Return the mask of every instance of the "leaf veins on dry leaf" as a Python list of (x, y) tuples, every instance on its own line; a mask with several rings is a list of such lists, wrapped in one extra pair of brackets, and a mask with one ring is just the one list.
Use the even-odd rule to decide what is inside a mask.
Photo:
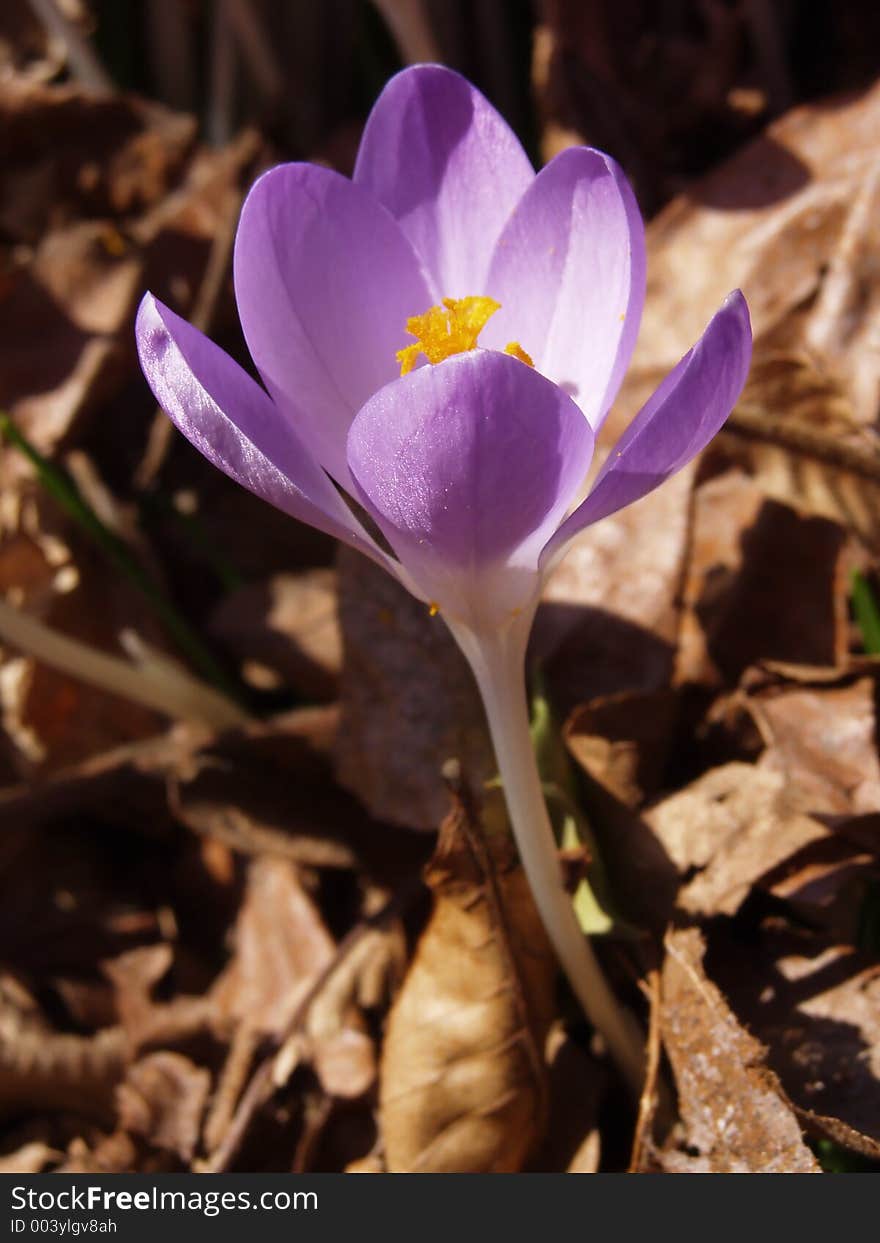
[(517, 1171), (544, 1129), (547, 1091), (543, 1044), (553, 1015), (556, 966), (522, 871), (515, 861), (498, 802), (478, 823), (468, 802), (460, 800), (445, 822), (427, 876), (435, 906), (416, 949), (405, 983), (390, 1012), (382, 1052), (379, 1112), (389, 1171), (436, 1172), (463, 1170), (497, 1172)]
[(702, 965), (703, 943), (696, 929), (671, 933), (666, 940), (666, 959), (662, 976), (661, 1034), (676, 1078), (682, 1124), (682, 1138), (659, 1154), (660, 1165), (672, 1172), (763, 1173), (820, 1172), (817, 1162), (802, 1138), (800, 1126), (776, 1079), (764, 1064), (764, 1050), (737, 1022), (717, 988), (705, 976)]

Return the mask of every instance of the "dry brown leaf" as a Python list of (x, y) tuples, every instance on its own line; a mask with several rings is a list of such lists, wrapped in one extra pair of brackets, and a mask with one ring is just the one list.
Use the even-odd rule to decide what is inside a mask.
[(699, 914), (736, 913), (755, 883), (811, 843), (827, 838), (831, 831), (819, 821), (801, 813), (789, 804), (785, 780), (778, 774), (745, 764), (733, 763), (708, 772), (684, 790), (656, 804), (644, 817), (682, 874), (699, 869), (677, 896), (680, 908)]
[(119, 388), (130, 368), (129, 351), (122, 339), (123, 328), (129, 325), (135, 300), (143, 284), (142, 259), (125, 243), (119, 243), (119, 230), (105, 221), (83, 221), (53, 230), (39, 243), (29, 263), (10, 268), (3, 283), (2, 310), (7, 327), (0, 352), (0, 374), (8, 408), (25, 433), (44, 450), (51, 449), (68, 433), (76, 416), (92, 410)]
[(676, 701), (670, 690), (643, 693), (634, 692), (598, 698), (577, 708), (565, 724), (564, 735), (567, 747), (583, 770), (622, 804), (631, 808), (639, 807), (658, 790), (673, 735)]
[(784, 783), (778, 775), (763, 773), (752, 765), (734, 763), (710, 771), (686, 788), (660, 801), (646, 813), (646, 819), (662, 842), (665, 850), (682, 875), (696, 869), (702, 870), (749, 825), (763, 817), (774, 816), (777, 812)]
[(544, 1042), (553, 1013), (556, 966), (522, 870), (515, 864), (511, 845), (498, 820), (501, 807), (496, 804), (491, 820), (479, 825), (466, 802), (460, 802), (444, 823), (436, 853), (426, 875), (436, 903), (401, 991), (389, 1016), (383, 1048), (380, 1083), (380, 1118), (387, 1165), (392, 1172), (499, 1172), (519, 1170), (541, 1134), (545, 1120), (547, 1085), (543, 1056)]
[(675, 1075), (684, 1134), (683, 1143), (689, 1155), (671, 1149), (667, 1166), (699, 1172), (801, 1173), (821, 1171), (802, 1138), (800, 1128), (774, 1074), (765, 1067), (763, 1047), (740, 1026), (718, 989), (706, 976), (702, 964), (704, 944), (696, 928), (668, 934), (662, 980), (661, 1033)]
[(67, 1158), (55, 1171), (63, 1174), (91, 1173), (98, 1174), (129, 1173), (143, 1167), (150, 1168), (152, 1163), (140, 1161), (136, 1145), (129, 1133), (118, 1130), (109, 1135), (101, 1136), (88, 1143), (82, 1135), (73, 1140), (68, 1147)]
[(335, 784), (328, 756), (338, 718), (334, 708), (296, 711), (210, 742), (181, 766), (180, 780), (174, 783), (172, 804), (177, 817), (190, 828), (242, 852), (276, 854), (306, 865), (342, 868), (353, 867), (359, 856), (359, 846), (374, 847), (376, 829), (357, 802)]
[(21, 826), (31, 834), (59, 819), (70, 817), (82, 819), (109, 813), (112, 808), (125, 807), (127, 822), (134, 831), (152, 830), (156, 835), (172, 825), (163, 778), (166, 771), (173, 771), (174, 757), (196, 745), (190, 742), (191, 726), (174, 729), (172, 734), (118, 747), (93, 756), (69, 768), (62, 768), (48, 779), (24, 784), (8, 784), (0, 792), (0, 825), (11, 832), (15, 826)]
[(854, 943), (862, 901), (876, 872), (877, 836), (870, 828), (870, 815), (880, 803), (880, 781), (875, 718), (875, 679), (844, 671), (799, 669), (788, 665), (783, 672), (749, 671), (735, 699), (755, 723), (765, 748), (755, 766), (733, 764), (711, 771), (683, 791), (661, 803), (645, 816), (682, 872), (701, 868), (678, 897), (683, 908), (700, 913), (734, 913), (755, 883), (782, 899), (814, 926)]
[(875, 812), (880, 806), (880, 762), (875, 704), (876, 679), (860, 678), (849, 685), (783, 688), (748, 700), (748, 707), (759, 723), (767, 748), (759, 763), (764, 771), (782, 773), (802, 809), (815, 813), (847, 815)]
[(696, 341), (713, 311), (732, 288), (741, 287), (749, 303), (756, 338), (771, 340), (776, 348), (804, 348), (821, 359), (824, 368), (839, 377), (856, 422), (869, 424), (875, 421), (879, 374), (877, 351), (871, 347), (878, 283), (869, 279), (880, 255), (876, 203), (880, 88), (875, 87), (857, 99), (798, 107), (668, 206), (650, 225), (649, 288), (636, 365), (665, 370), (681, 356), (681, 339)]
[(209, 998), (179, 993), (167, 1002), (155, 1001), (152, 994), (172, 966), (174, 954), (172, 946), (165, 942), (139, 947), (103, 963), (103, 971), (113, 986), (119, 1019), (125, 1033), (129, 1055), (146, 1046), (174, 1045), (208, 1029), (213, 1017), (213, 1007)]
[[(294, 1037), (304, 1057), (309, 1058), (324, 1089), (329, 1095), (345, 1099), (359, 1098), (372, 1088), (377, 1075), (376, 1050), (365, 1029), (360, 1008), (387, 1002), (390, 986), (399, 984), (405, 969), (406, 949), (400, 928), (393, 923), (386, 927), (374, 927), (361, 933), (356, 945), (335, 962), (333, 971), (323, 980), (320, 989), (312, 999), (300, 1031)], [(277, 1060), (282, 1067), (287, 1053), (283, 1048)]]
[(784, 862), (780, 867), (763, 878), (760, 886), (786, 903), (794, 918), (802, 920), (809, 927), (844, 944), (857, 944), (861, 938), (865, 903), (874, 887), (880, 883), (880, 866), (878, 860), (880, 833), (875, 832), (875, 850), (863, 850), (849, 837), (850, 823), (836, 825), (834, 836), (809, 845)]
[(344, 1172), (348, 1174), (380, 1174), (386, 1172), (384, 1165), (381, 1159), (377, 1154), (371, 1153), (364, 1157), (358, 1158), (346, 1165)]
[(179, 175), (196, 136), (193, 120), (123, 96), (102, 97), (74, 86), (52, 87), (11, 79), (0, 88), (0, 126), (7, 189), (3, 206), (4, 233), (36, 249), (20, 246), (4, 255), (3, 305), (7, 327), (0, 352), (0, 367), (6, 406), (41, 450), (50, 451), (69, 430), (74, 419), (120, 388), (133, 363), (129, 336), (136, 296), (144, 282), (143, 255), (119, 230), (126, 217), (156, 201)]
[(131, 95), (97, 93), (72, 84), (48, 86), (7, 77), (0, 92), (0, 128), (3, 161), (8, 190), (4, 197), (3, 231), (22, 242), (35, 242), (54, 223), (89, 216), (108, 217), (129, 215), (164, 198), (178, 177), (193, 146), (197, 130), (195, 119)]
[[(855, 936), (861, 901), (876, 870), (876, 837), (866, 816), (879, 803), (874, 677), (858, 677), (858, 671), (789, 667), (746, 672), (740, 689), (726, 702), (751, 721), (761, 755), (756, 763), (732, 762), (710, 770), (684, 788), (636, 815), (641, 798), (638, 746), (631, 735), (652, 733), (655, 712), (630, 721), (627, 696), (585, 707), (569, 721), (567, 742), (589, 778), (584, 787), (587, 809), (603, 833), (606, 861), (620, 899), (639, 917), (650, 922), (669, 916), (676, 888), (678, 907), (697, 914), (734, 914), (757, 885), (783, 899), (814, 923), (849, 939)], [(641, 890), (652, 895), (647, 907)]]
[(316, 905), (305, 890), (295, 865), (286, 860), (266, 857), (253, 860), (249, 868), (247, 889), (234, 934), (234, 957), (214, 989), (218, 1023), (243, 1024), (261, 1034), (278, 1036), (284, 1031), (302, 996), (334, 956), (335, 946)]
[(616, 695), (599, 697), (574, 710), (563, 728), (566, 746), (580, 768), (580, 790), (583, 809), (596, 835), (614, 899), (626, 917), (643, 927), (664, 928), (671, 915), (680, 882), (679, 870), (650, 822), (639, 811), (649, 797), (656, 796), (675, 738), (676, 698), (667, 687), (649, 691), (625, 691)]
[[(239, 196), (238, 184), (255, 157), (254, 137), (246, 135), (220, 152), (195, 148), (195, 120), (122, 93), (104, 95), (71, 85), (47, 86), (14, 78), (0, 83), (0, 149), (7, 191), (0, 206), (0, 224), (11, 243), (0, 251), (0, 302), (8, 328), (0, 345), (0, 379), (5, 405), (37, 448), (49, 453), (123, 390), (136, 369), (132, 321), (140, 292), (148, 286), (184, 313), (193, 305), (212, 238), (228, 216), (230, 196)], [(19, 455), (5, 455), (0, 473), (7, 484), (22, 477), (25, 469)], [(131, 444), (132, 415), (127, 404), (127, 437)]]
[[(714, 445), (710, 455), (714, 461), (737, 466), (752, 478), (765, 496), (795, 507), (804, 514), (827, 518), (857, 535), (862, 544), (876, 553), (880, 536), (880, 446), (874, 432), (855, 426), (839, 380), (817, 370), (819, 364), (807, 356), (774, 351), (769, 348), (757, 350), (746, 395)], [(781, 380), (770, 380), (767, 373), (782, 372)]]
[[(797, 1065), (803, 1086), (802, 1100), (814, 1111), (839, 1117), (861, 1132), (880, 1140), (880, 968), (864, 962), (844, 948), (808, 958), (796, 956), (778, 959), (777, 966), (781, 976), (792, 986), (792, 993), (802, 997), (786, 1037), (788, 1059)], [(799, 1039), (794, 1035), (802, 1023)], [(820, 1031), (825, 1038), (815, 1040)]]
[(648, 227), (648, 296), (630, 384), (640, 377), (649, 388), (678, 360), (686, 343), (696, 340), (726, 293), (741, 286), (749, 303), (756, 339), (752, 372), (741, 405), (728, 423), (723, 448), (753, 475), (762, 492), (810, 513), (834, 519), (876, 547), (880, 532), (880, 447), (873, 431), (880, 388), (875, 335), (880, 254), (877, 118), (880, 113), (880, 91), (875, 87), (860, 98), (800, 107), (773, 124), (766, 132), (670, 203)]
[(842, 664), (847, 652), (847, 584), (845, 570), (846, 533), (836, 524), (822, 518), (803, 516), (790, 507), (766, 499), (759, 485), (737, 472), (729, 472), (702, 485), (695, 492), (692, 544), (683, 596), (685, 605), (676, 675), (679, 683), (731, 684), (750, 665), (762, 659), (782, 659), (804, 664), (833, 666)]
[(838, 1119), (819, 1114), (794, 1106), (797, 1115), (807, 1135), (819, 1139), (826, 1139), (847, 1150), (858, 1153), (875, 1161), (880, 1161), (880, 1142), (865, 1135)]
[[(338, 716), (334, 707), (297, 710), (216, 739), (206, 729), (178, 726), (161, 736), (96, 755), (45, 780), (0, 790), (0, 824), (4, 826), (7, 851), (17, 842), (22, 850), (39, 848), (38, 830), (78, 823), (123, 824), (141, 840), (165, 840), (184, 823), (207, 841), (246, 856), (272, 855), (308, 866), (339, 868), (362, 866), (385, 883), (395, 884), (423, 863), (429, 844), (423, 837), (372, 821), (358, 802), (335, 784), (330, 757)], [(227, 891), (231, 878), (221, 876), (208, 887)], [(124, 947), (107, 945), (100, 956), (109, 957)], [(12, 909), (19, 899), (15, 886), (9, 890)], [(4, 935), (14, 935), (14, 924)]]
[[(745, 957), (742, 945), (719, 929), (711, 941), (713, 969), (737, 1013), (769, 1050), (767, 1060), (798, 1107), (835, 1120), (876, 1141), (880, 1141), (880, 973), (869, 957), (848, 947), (787, 928), (775, 921), (767, 924), (750, 940)], [(841, 1139), (849, 1148), (859, 1146)]]
[(266, 583), (249, 584), (227, 595), (212, 618), (211, 629), (235, 654), (243, 664), (243, 676), (258, 684), (290, 687), (311, 702), (336, 699), (342, 663), (342, 646), (336, 607), (336, 573), (328, 569), (313, 569), (294, 574), (278, 574)]
[(210, 1073), (179, 1053), (164, 1050), (147, 1055), (130, 1067), (124, 1080), (117, 1088), (117, 1101), (120, 1123), (123, 1128), (143, 1137), (154, 1146), (174, 1153), (187, 1165), (192, 1159), (200, 1136), (201, 1122), (211, 1085)]
[[(678, 594), (687, 542), (692, 471), (685, 470), (640, 501), (581, 533), (547, 584), (535, 624), (532, 652), (543, 663), (546, 685), (561, 718), (587, 700), (628, 691), (649, 692), (668, 685), (672, 670), (679, 609)], [(630, 388), (626, 389), (623, 401), (632, 405)]]
[(0, 1159), (0, 1174), (33, 1174), (42, 1172), (46, 1166), (58, 1162), (62, 1154), (41, 1141), (33, 1141), (24, 1144), (15, 1151), (4, 1155)]
[(340, 1025), (334, 1033), (324, 1035), (316, 1045), (312, 1057), (315, 1071), (325, 1091), (329, 1096), (344, 1099), (354, 1099), (362, 1096), (371, 1089), (376, 1080), (377, 1070), (375, 1047), (367, 1033), (351, 1025)]
[(658, 7), (640, 0), (541, 0), (534, 40), (533, 81), (542, 123), (541, 152), (546, 161), (568, 146), (587, 143), (612, 152), (623, 163), (637, 188), (643, 208), (652, 211), (681, 179), (685, 160), (690, 173), (696, 159), (706, 164), (753, 130), (770, 102), (749, 74), (748, 82), (755, 105), (747, 110), (737, 107), (736, 87), (743, 79), (742, 53), (748, 10), (721, 4), (704, 4), (697, 10)]
[(359, 554), (343, 547), (338, 556), (340, 621), (346, 649), (342, 685), (342, 719), (337, 745), (337, 770), (342, 784), (356, 793), (377, 817), (412, 827), (433, 830), (445, 814), (449, 799), (441, 776), (446, 760), (457, 758), (468, 781), (476, 789), (496, 771), (480, 699), (468, 666), (439, 615), (431, 618), (425, 605), (415, 599), (391, 577)]
[[(232, 1027), (232, 1043), (206, 1128), (207, 1147), (214, 1149), (221, 1143), (249, 1074), (260, 1037), (268, 1037), (277, 1045), (294, 1028), (292, 1036), (275, 1061), (271, 1076), (276, 1087), (286, 1083), (298, 1063), (311, 1061), (327, 1095), (353, 1099), (364, 1094), (374, 1082), (376, 1071), (373, 1044), (363, 1029), (352, 1001), (356, 964), (347, 961), (349, 976), (325, 978), (336, 958), (336, 945), (324, 925), (320, 912), (304, 888), (295, 865), (284, 859), (262, 858), (251, 861), (245, 901), (236, 924), (234, 959), (212, 991), (217, 1010), (215, 1021), (220, 1029)], [(323, 983), (302, 1021), (303, 1002)]]

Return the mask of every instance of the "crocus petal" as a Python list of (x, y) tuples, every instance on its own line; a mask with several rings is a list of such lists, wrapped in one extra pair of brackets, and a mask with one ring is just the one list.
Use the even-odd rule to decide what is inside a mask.
[(447, 617), (478, 628), (500, 625), (533, 597), (538, 585), (537, 563), (540, 549), (568, 507), (588, 468), (594, 438), (580, 411), (566, 394), (524, 363), (502, 353), (477, 350), (422, 368), (382, 389), (357, 415), (347, 440), (349, 465), (359, 495), (424, 597), (436, 601)]
[(180, 431), (210, 462), (246, 488), (283, 511), (358, 548), (384, 565), (386, 560), (346, 506), (326, 474), (310, 456), (267, 394), (218, 346), (148, 293), (142, 300), (136, 322), (136, 341), (143, 371), (156, 399)]
[(395, 352), (407, 343), (406, 318), (425, 310), (432, 299), (412, 248), (391, 216), (366, 191), (329, 169), (305, 164), (285, 164), (267, 172), (255, 183), (244, 205), (235, 244), (234, 281), (242, 325), (251, 354), (271, 395), (294, 422), (307, 448), (338, 482), (348, 484), (344, 444), (352, 417), (369, 396), (399, 373)]
[(549, 542), (541, 557), (544, 563), (581, 529), (637, 501), (693, 459), (719, 431), (741, 392), (747, 378), (751, 356), (751, 330), (747, 305), (740, 291), (730, 294), (707, 328), (697, 345), (678, 363), (634, 419), (609, 454), (587, 499), (572, 513)]
[(418, 65), (402, 71), (385, 86), (366, 123), (353, 178), (389, 209), (415, 247), (434, 284), (433, 299), (489, 293), (484, 286), (491, 250), (512, 210), (535, 176), (532, 167), (517, 138), (499, 114), (468, 81), (453, 71), (437, 65)]
[(597, 430), (615, 397), (632, 353), (638, 331), (645, 295), (645, 249), (643, 224), (635, 199), (623, 173), (610, 157), (588, 148), (569, 148), (542, 169), (514, 211), (497, 244), (486, 283), (486, 292), (502, 304), (481, 337), (481, 345), (500, 347), (514, 339), (530, 354), (539, 370), (567, 390)]

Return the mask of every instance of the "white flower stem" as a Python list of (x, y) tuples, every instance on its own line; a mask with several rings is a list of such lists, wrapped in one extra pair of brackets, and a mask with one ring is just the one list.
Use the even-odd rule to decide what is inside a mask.
[(525, 686), (524, 663), (527, 626), (517, 626), (504, 634), (481, 638), (455, 625), (453, 632), (471, 665), (483, 699), (513, 832), (534, 899), (553, 947), (586, 1016), (607, 1043), (608, 1049), (637, 1099), (641, 1093), (645, 1071), (644, 1035), (633, 1015), (620, 1005), (605, 979), (590, 944), (580, 928), (570, 898), (564, 886), (554, 835), (546, 806), (531, 740)]

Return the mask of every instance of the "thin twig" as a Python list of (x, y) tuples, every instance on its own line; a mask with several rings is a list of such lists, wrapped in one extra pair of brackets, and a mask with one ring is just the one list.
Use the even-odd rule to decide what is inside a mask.
[(222, 1143), (223, 1135), (227, 1132), (259, 1044), (259, 1034), (251, 1022), (244, 1021), (235, 1030), (229, 1052), (220, 1075), (218, 1085), (204, 1127), (205, 1144), (210, 1150)]
[(634, 1134), (629, 1173), (641, 1172), (644, 1165), (645, 1149), (651, 1138), (652, 1128), (660, 1097), (658, 1085), (661, 1048), (660, 1025), (660, 973), (655, 969), (648, 974), (646, 991), (650, 1000), (649, 1025), (646, 1048), (646, 1077), (640, 1100)]
[(880, 451), (865, 449), (841, 441), (838, 434), (824, 430), (798, 419), (776, 417), (761, 407), (743, 403), (736, 407), (724, 426), (723, 433), (773, 444), (797, 454), (810, 457), (847, 471), (874, 482), (880, 483)]
[(260, 1063), (241, 1099), (222, 1142), (201, 1166), (205, 1172), (218, 1173), (227, 1171), (237, 1155), (248, 1127), (255, 1114), (271, 1097), (275, 1090), (274, 1071), (277, 1049), (283, 1047), (297, 1031), (301, 1030), (312, 1006), (334, 975), (367, 933), (383, 925), (404, 912), (422, 891), (421, 880), (414, 878), (403, 885), (379, 911), (362, 919), (338, 944), (334, 955), (315, 979), (297, 1005), (283, 1033), (272, 1037), (272, 1050)]

